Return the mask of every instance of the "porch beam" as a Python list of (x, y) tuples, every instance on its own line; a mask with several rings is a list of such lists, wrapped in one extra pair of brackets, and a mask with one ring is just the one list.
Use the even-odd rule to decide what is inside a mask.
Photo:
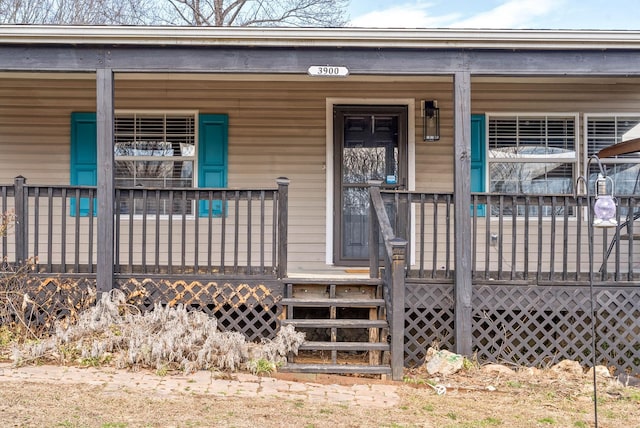
[(471, 189), (470, 185), (471, 129), (471, 78), (469, 72), (459, 72), (454, 75), (454, 217), (454, 233), (455, 271), (454, 285), (455, 305), (455, 339), (456, 353), (464, 355), (472, 355), (472, 326), (471, 322), (472, 280), (472, 265), (471, 230), (472, 221), (470, 213)]
[(6, 45), (0, 47), (0, 71), (54, 71), (85, 72), (107, 67), (116, 72), (166, 72), (278, 74), (306, 74), (310, 65), (325, 64), (338, 64), (348, 67), (351, 74), (400, 75), (447, 75), (458, 72), (466, 72), (479, 75), (552, 76), (640, 76), (640, 50), (535, 50), (531, 49), (513, 50), (414, 49), (326, 48), (301, 47), (291, 48), (258, 48), (208, 46), (204, 47), (126, 46), (97, 47), (79, 46), (18, 46)]
[(96, 70), (96, 116), (97, 138), (97, 204), (98, 208), (97, 229), (97, 269), (96, 273), (98, 294), (110, 291), (114, 285), (114, 198), (115, 194), (113, 172), (114, 168), (113, 147), (114, 90), (114, 73), (110, 68)]

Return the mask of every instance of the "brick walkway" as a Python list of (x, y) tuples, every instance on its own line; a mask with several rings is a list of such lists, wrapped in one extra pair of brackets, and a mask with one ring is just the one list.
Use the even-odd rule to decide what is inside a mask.
[(5, 382), (48, 382), (60, 384), (85, 384), (103, 388), (104, 392), (116, 394), (122, 390), (137, 390), (162, 396), (187, 393), (204, 394), (220, 397), (265, 397), (274, 396), (285, 399), (306, 400), (317, 403), (339, 403), (383, 407), (397, 406), (400, 400), (397, 391), (397, 386), (385, 384), (369, 384), (341, 385), (291, 381), (240, 373), (234, 374), (232, 380), (217, 379), (210, 371), (200, 371), (190, 375), (175, 375), (159, 376), (149, 371), (143, 370), (135, 372), (110, 368), (83, 368), (56, 366), (31, 366), (16, 368), (7, 363), (0, 363), (0, 385)]

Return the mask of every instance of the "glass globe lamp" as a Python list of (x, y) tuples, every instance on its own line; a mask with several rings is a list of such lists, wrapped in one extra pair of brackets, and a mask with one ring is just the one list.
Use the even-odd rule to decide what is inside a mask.
[(607, 194), (606, 187), (607, 178), (603, 177), (600, 173), (596, 182), (596, 199), (593, 208), (594, 215), (593, 226), (596, 227), (613, 227), (617, 226), (616, 213), (616, 204), (614, 199), (611, 194)]

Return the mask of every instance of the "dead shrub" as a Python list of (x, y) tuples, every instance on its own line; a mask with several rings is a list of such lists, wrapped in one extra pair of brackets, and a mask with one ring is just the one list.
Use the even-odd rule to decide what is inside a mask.
[(249, 344), (243, 335), (237, 332), (222, 332), (218, 330), (217, 320), (200, 311), (188, 311), (181, 305), (174, 307), (156, 305), (153, 311), (143, 313), (126, 302), (126, 296), (119, 290), (113, 290), (109, 293), (104, 293), (96, 305), (82, 312), (75, 323), (57, 322), (55, 334), (44, 340), (14, 346), (12, 357), (15, 366), (38, 360), (50, 360), (60, 363), (98, 364), (111, 361), (119, 368), (137, 368), (141, 367), (165, 371), (171, 369), (187, 372), (211, 369), (231, 371), (248, 368), (251, 360), (256, 356), (278, 365), (289, 352), (296, 353), (304, 340), (304, 334), (295, 331), (292, 327), (283, 327), (273, 340), (265, 340), (260, 344)]
[(61, 278), (50, 278), (46, 281), (42, 281), (32, 275), (37, 262), (34, 257), (22, 265), (10, 265), (5, 263), (0, 273), (0, 325), (6, 330), (11, 331), (15, 340), (22, 342), (26, 340), (38, 340), (48, 337), (53, 331), (57, 322), (63, 320), (67, 323), (71, 323), (78, 319), (80, 312), (89, 307), (95, 302), (95, 288), (91, 286), (84, 288), (79, 287), (76, 280)]

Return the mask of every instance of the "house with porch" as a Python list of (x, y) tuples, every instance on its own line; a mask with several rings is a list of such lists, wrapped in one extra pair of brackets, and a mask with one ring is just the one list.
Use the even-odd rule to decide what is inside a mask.
[[(462, 354), (534, 365), (570, 357), (588, 363), (595, 347), (598, 361), (632, 373), (640, 370), (640, 235), (633, 232), (639, 201), (637, 152), (596, 160), (601, 149), (640, 136), (640, 31), (431, 30), (125, 27), (0, 26), (0, 211), (15, 213), (15, 225), (0, 241), (4, 267), (31, 261), (35, 288), (41, 291), (71, 280), (78, 295), (93, 287), (102, 293), (118, 287), (143, 308), (181, 303), (219, 317), (221, 327), (240, 331), (253, 340), (273, 336), (282, 325), (291, 324), (308, 333), (302, 355), (286, 367), (291, 371), (389, 373), (398, 380), (404, 366), (418, 365), (433, 342)], [(592, 228), (591, 211), (599, 171), (616, 201), (615, 228)], [(352, 365), (354, 351), (363, 359)]]

